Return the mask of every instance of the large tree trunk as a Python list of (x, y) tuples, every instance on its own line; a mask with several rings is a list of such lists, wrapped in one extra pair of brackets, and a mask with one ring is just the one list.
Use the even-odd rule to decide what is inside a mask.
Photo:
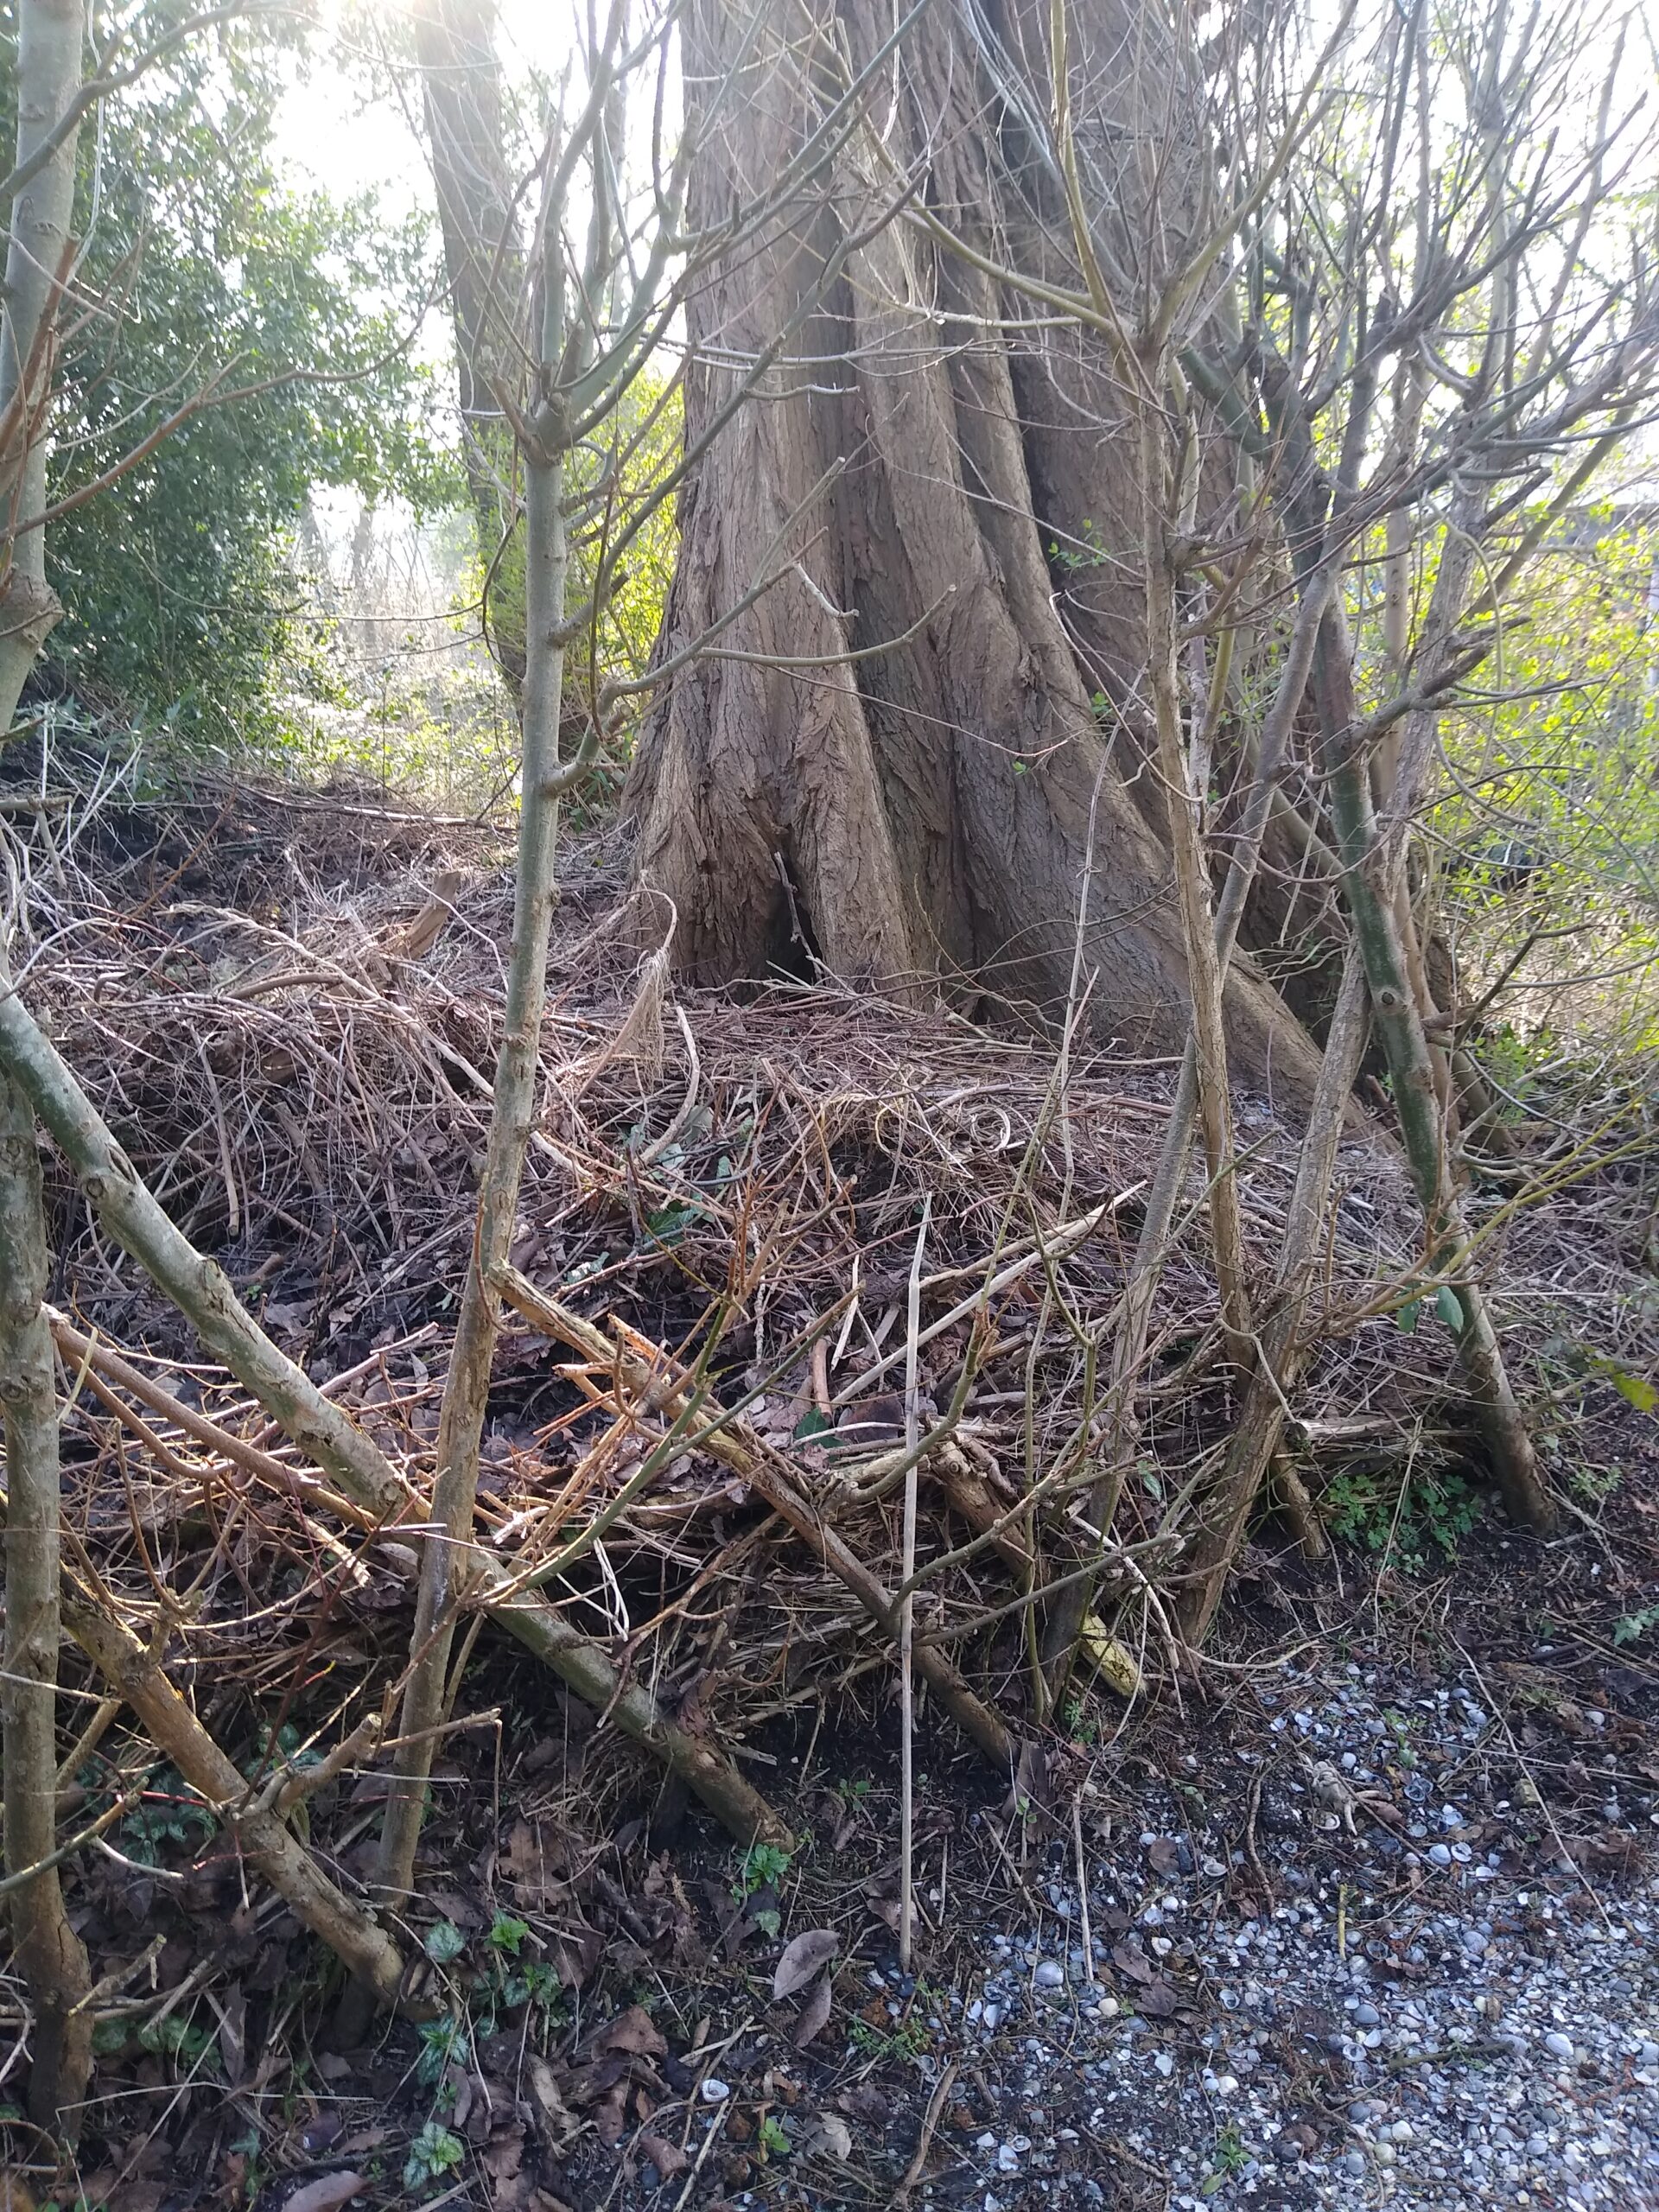
[[(1103, 357), (1075, 331), (1007, 333), (1020, 308), (991, 279), (904, 221), (859, 248), (770, 386), (721, 432), (681, 502), (682, 553), (659, 651), (677, 652), (750, 588), (782, 524), (805, 500), (801, 560), (721, 641), (736, 655), (694, 664), (658, 702), (641, 737), (631, 786), (640, 878), (676, 902), (677, 960), (697, 980), (724, 981), (799, 963), (796, 934), (834, 971), (857, 977), (966, 979), (1001, 998), (1051, 1007), (1065, 994), (1091, 850), (1085, 962), (1095, 1030), (1135, 1051), (1179, 1048), (1190, 1008), (1160, 788), (1141, 770), (1146, 651), (1135, 456)], [(1009, 168), (1010, 111), (992, 110), (963, 11), (939, 4), (913, 28), (891, 115), (884, 81), (875, 119), (900, 170), (929, 149), (925, 193), (944, 222), (986, 257), (1040, 255), (1045, 180), (1036, 164)], [(870, 0), (696, 0), (685, 26), (687, 86), (721, 85), (757, 5), (766, 16), (740, 86), (696, 157), (692, 219), (708, 222), (780, 169), (812, 127), (810, 26), (847, 40), (856, 67), (893, 29)], [(687, 437), (693, 442), (729, 392), (734, 374), (800, 307), (872, 191), (847, 156), (829, 194), (803, 198), (800, 227), (722, 267), (688, 315)], [(1228, 1039), (1235, 1071), (1299, 1105), (1309, 1097), (1317, 1065), (1306, 1037), (1248, 961), (1236, 959), (1227, 988)], [(1095, 41), (1108, 41), (1117, 0), (1090, 0)], [(1057, 579), (1081, 602), (1071, 631), (1057, 602)], [(904, 635), (894, 650), (854, 662), (835, 658)], [(1125, 246), (1145, 257), (1133, 225), (1118, 224)]]
[[(505, 493), (512, 450), (493, 386), (516, 378), (519, 369), (499, 302), (517, 301), (524, 263), (507, 148), (500, 66), (494, 42), (496, 0), (416, 0), (411, 12), (429, 161), (435, 187), (454, 328), (463, 462), (482, 563), (490, 563), (510, 518)], [(522, 677), (521, 650), (515, 650), (518, 664), (507, 671), (515, 683)]]

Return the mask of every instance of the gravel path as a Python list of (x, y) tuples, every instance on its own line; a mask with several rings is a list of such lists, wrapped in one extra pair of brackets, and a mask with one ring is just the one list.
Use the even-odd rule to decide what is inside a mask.
[[(1651, 1885), (1600, 1877), (1594, 1892), (1561, 1853), (1561, 1829), (1542, 1811), (1510, 1732), (1474, 1693), (1352, 1667), (1324, 1682), (1268, 1688), (1268, 1746), (1213, 1752), (1202, 1786), (1173, 1777), (1163, 1830), (1098, 1816), (1084, 1842), (1093, 1972), (1085, 1969), (1079, 1893), (1062, 1846), (1025, 1872), (1030, 1916), (985, 1933), (978, 1980), (940, 1993), (930, 2018), (938, 2050), (958, 2054), (921, 2201), (1001, 2212), (1028, 2206), (1397, 2206), (1435, 2212), (1490, 2206), (1634, 2212), (1659, 2206), (1659, 1897)], [(1658, 1817), (1640, 1764), (1599, 1749), (1597, 1715), (1579, 1713), (1602, 1858), (1650, 1842)], [(1207, 1852), (1205, 1839), (1238, 1831), (1217, 1802), (1216, 1762), (1235, 1761), (1249, 1847)], [(906, 1989), (872, 1968), (873, 2011), (899, 2012)], [(1277, 1901), (1245, 1917), (1238, 1900), (1255, 1872), (1270, 1880)], [(1159, 1792), (1135, 1792), (1140, 1821)]]

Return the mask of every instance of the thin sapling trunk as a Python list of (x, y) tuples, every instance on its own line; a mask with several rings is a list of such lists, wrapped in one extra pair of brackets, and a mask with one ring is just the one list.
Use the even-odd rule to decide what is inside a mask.
[[(35, 1120), (23, 1096), (0, 1075), (0, 1405), (5, 1443), (5, 1609), (3, 1713), (3, 1828), (6, 1872), (12, 1878), (48, 1859), (55, 1849), (56, 1685), (60, 1636), (59, 1417), (53, 1343), (42, 1306), (48, 1261)], [(15, 1891), (10, 1907), (14, 1944), (34, 2013), (28, 2105), (31, 2120), (50, 2133), (74, 2136), (92, 2065), (92, 2015), (75, 2009), (90, 1987), (86, 1952), (67, 1921), (58, 1871), (54, 1866)]]

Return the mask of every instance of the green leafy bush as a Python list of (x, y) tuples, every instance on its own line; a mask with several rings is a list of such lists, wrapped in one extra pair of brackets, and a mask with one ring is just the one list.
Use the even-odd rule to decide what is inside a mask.
[[(70, 690), (193, 750), (235, 750), (271, 736), (273, 671), (302, 603), (292, 539), (308, 493), (317, 484), (401, 493), (419, 508), (457, 497), (454, 472), (429, 435), (430, 378), (403, 344), (426, 291), (431, 250), (424, 225), (391, 226), (364, 199), (347, 203), (285, 188), (271, 158), (276, 107), (304, 32), (267, 19), (194, 40), (105, 105), (100, 130), (84, 131), (76, 226), (86, 245), (77, 284), (93, 308), (71, 319), (58, 373), (48, 496), (55, 503), (83, 492), (198, 396), (243, 388), (245, 397), (200, 406), (113, 484), (53, 524), (48, 537), (48, 574), (66, 607), (35, 685)], [(15, 134), (16, 2), (0, 8), (0, 144)]]

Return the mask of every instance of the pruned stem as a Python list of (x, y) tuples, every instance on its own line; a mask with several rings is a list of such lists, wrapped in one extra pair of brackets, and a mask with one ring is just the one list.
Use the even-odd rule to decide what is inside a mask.
[(1192, 1577), (1179, 1606), (1182, 1628), (1192, 1643), (1202, 1641), (1221, 1599), (1229, 1570), (1283, 1433), (1286, 1402), (1307, 1356), (1302, 1333), (1306, 1300), (1349, 1098), (1363, 1058), (1369, 1025), (1364, 969), (1357, 950), (1351, 948), (1333, 1015), (1307, 1130), (1301, 1149), (1276, 1280), (1276, 1306), (1262, 1328), (1261, 1362), (1246, 1395), (1222, 1474), (1207, 1500), (1188, 1561)]

